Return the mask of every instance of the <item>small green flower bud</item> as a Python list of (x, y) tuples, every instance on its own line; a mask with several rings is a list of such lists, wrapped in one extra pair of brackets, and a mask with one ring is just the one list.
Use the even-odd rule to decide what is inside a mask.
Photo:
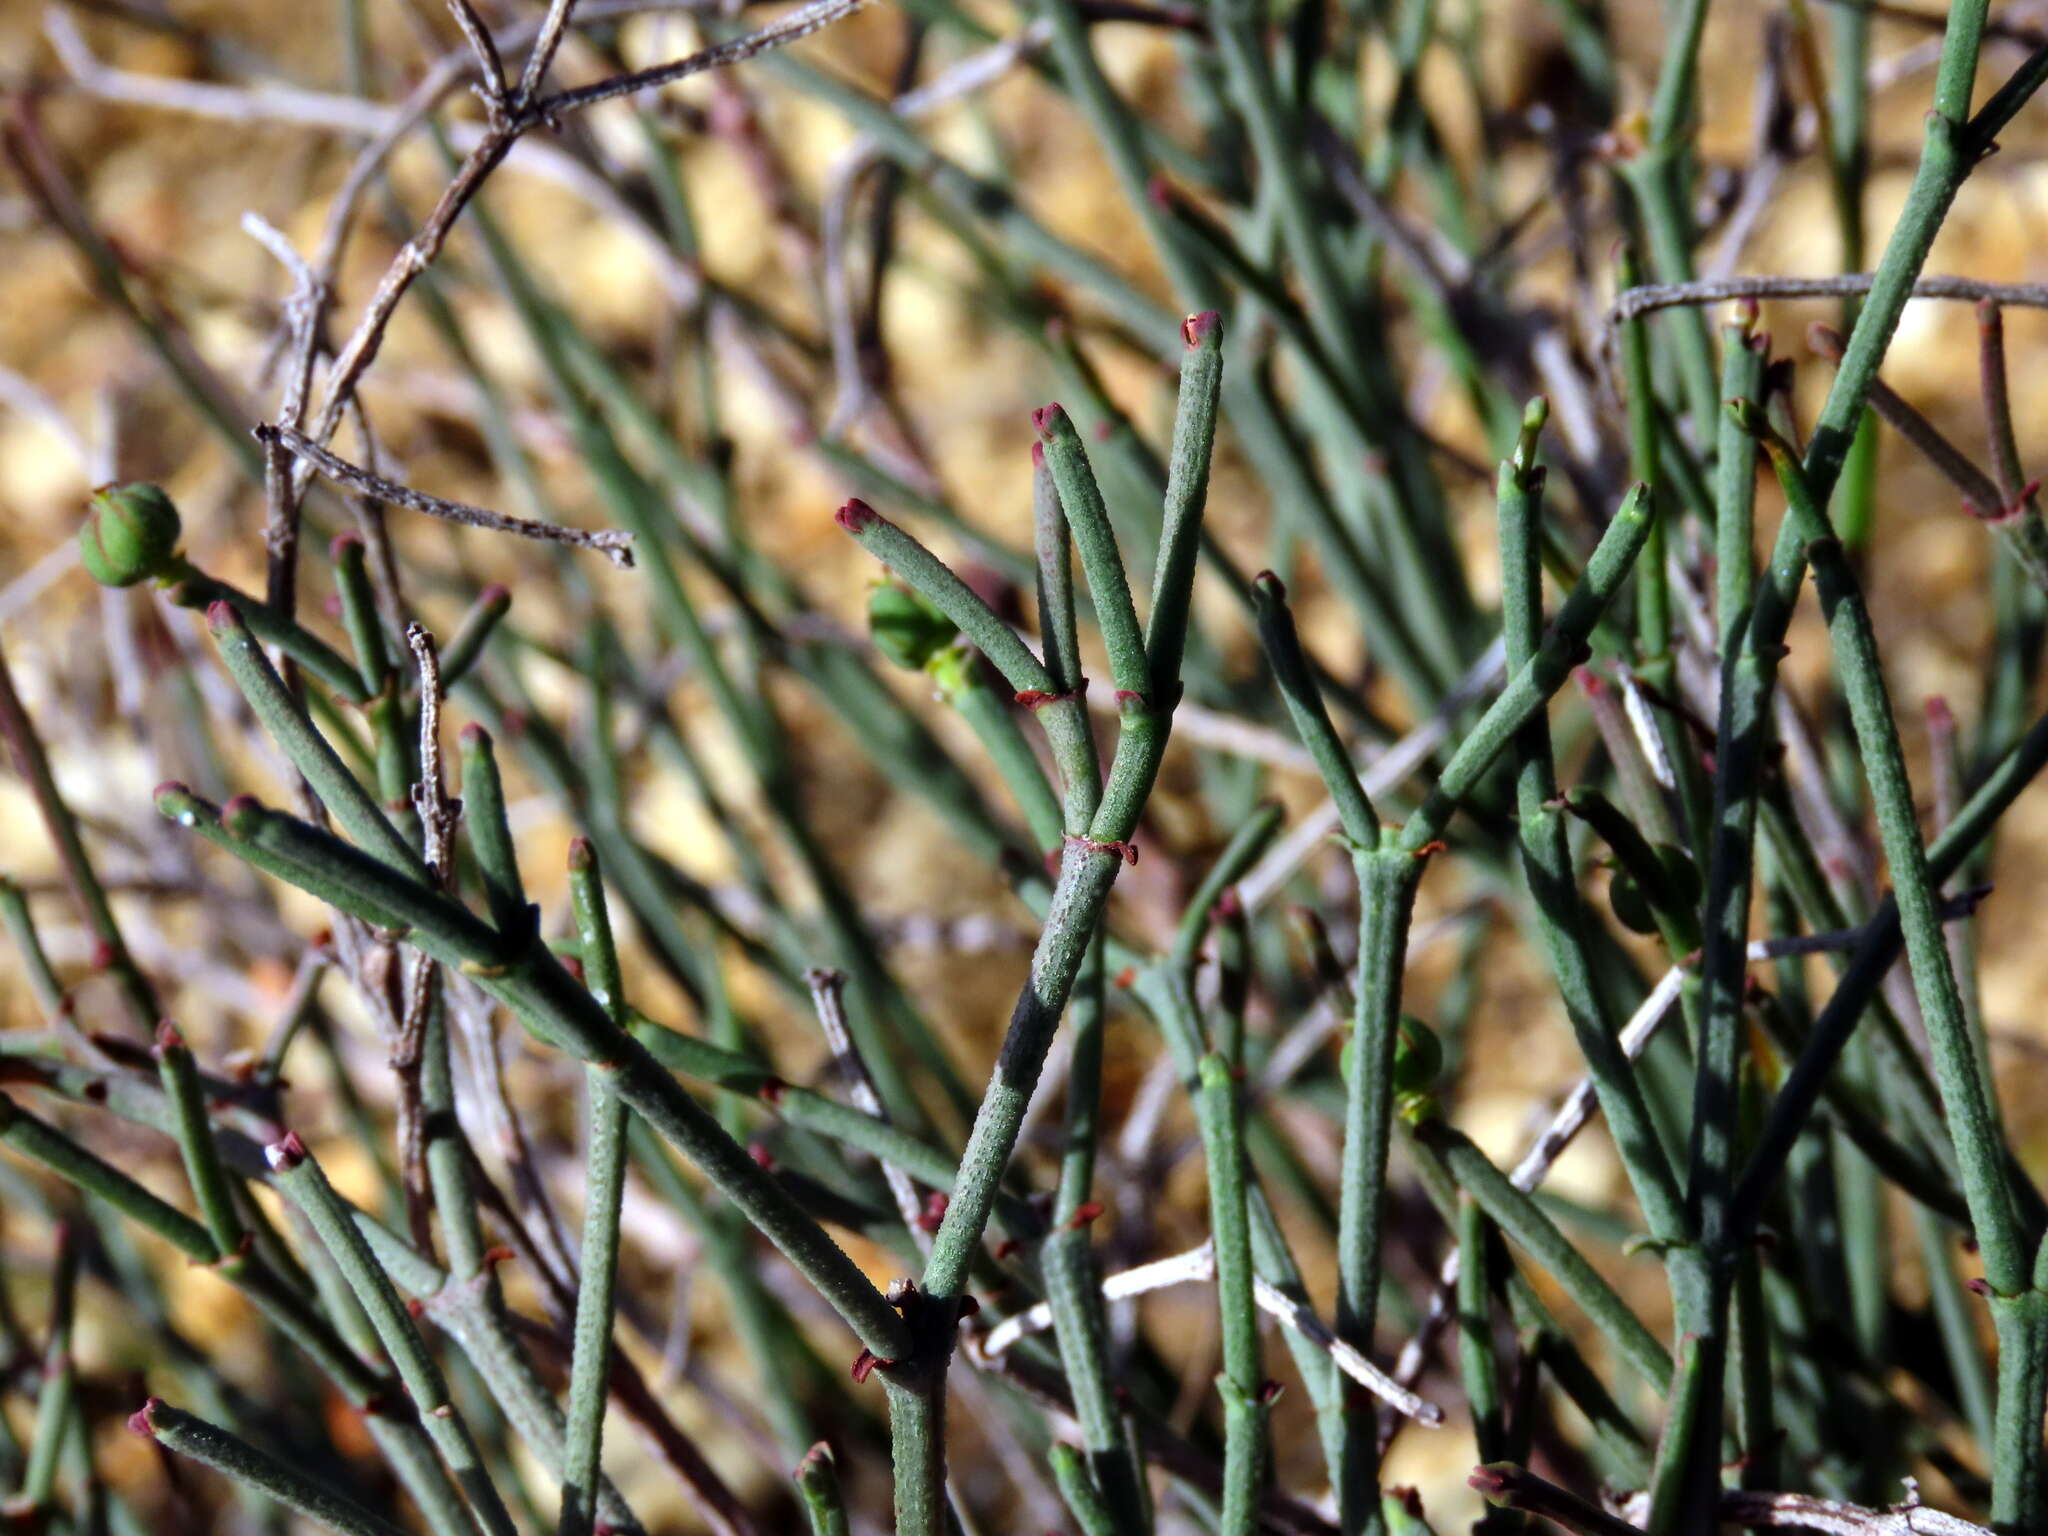
[[(1443, 1069), (1443, 1048), (1433, 1029), (1415, 1016), (1403, 1013), (1398, 1022), (1390, 1089), (1396, 1113), (1409, 1123), (1419, 1123), (1440, 1113), (1434, 1091)], [(1354, 1042), (1347, 1038), (1340, 1050), (1339, 1067), (1342, 1078), (1348, 1086), (1355, 1072)]]
[(931, 679), (937, 696), (947, 703), (958, 706), (961, 696), (980, 681), (976, 670), (981, 664), (979, 654), (966, 645), (957, 643), (934, 651), (924, 665), (924, 670)]
[(1616, 870), (1610, 883), (1609, 900), (1616, 918), (1624, 927), (1637, 934), (1652, 936), (1657, 933), (1655, 913), (1636, 879), (1625, 870)]
[(1432, 1028), (1414, 1015), (1403, 1014), (1399, 1021), (1393, 1068), (1394, 1093), (1400, 1098), (1429, 1093), (1435, 1088), (1443, 1067), (1443, 1053), (1440, 1041)]
[(89, 575), (100, 584), (113, 587), (129, 587), (166, 571), (181, 537), (181, 521), (176, 508), (165, 492), (155, 485), (139, 482), (101, 488), (93, 493), (89, 514), (79, 534), (80, 560)]
[(959, 632), (954, 624), (921, 596), (894, 581), (885, 581), (870, 589), (868, 611), (871, 636), (876, 647), (890, 662), (910, 670), (923, 670), (933, 657), (954, 642)]

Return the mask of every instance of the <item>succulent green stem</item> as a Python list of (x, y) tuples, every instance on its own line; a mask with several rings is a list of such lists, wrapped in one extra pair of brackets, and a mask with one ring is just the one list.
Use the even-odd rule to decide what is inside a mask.
[(175, 1119), (177, 1137), (189, 1180), (211, 1236), (216, 1258), (228, 1266), (240, 1264), (244, 1230), (213, 1136), (203, 1088), (192, 1053), (175, 1026), (167, 1022), (159, 1026), (155, 1051), (164, 1088)]
[[(619, 1257), (620, 1213), (624, 1190), (627, 1110), (612, 1084), (612, 1073), (602, 1065), (586, 1067), (588, 1135), (585, 1164), (586, 1211), (575, 1319), (559, 1536), (589, 1536), (598, 1513), (601, 1452)], [(570, 883), (586, 986), (622, 1032), (628, 1012), (596, 855), (588, 840), (579, 839), (570, 846)]]
[(399, 1297), (392, 1280), (320, 1166), (293, 1132), (265, 1150), (278, 1186), (306, 1214), (364, 1310), (419, 1412), (428, 1434), (447, 1463), (488, 1536), (515, 1536), (515, 1528), (468, 1428), (451, 1399), (444, 1376)]
[(152, 1398), (129, 1420), (132, 1429), (153, 1439), (171, 1451), (217, 1471), (253, 1493), (272, 1500), (341, 1536), (403, 1536), (402, 1529), (359, 1505), (344, 1494), (312, 1480), (292, 1466), (260, 1450), (225, 1429)]
[(619, 1096), (689, 1158), (806, 1274), (878, 1358), (891, 1359), (908, 1346), (900, 1319), (853, 1262), (771, 1176), (606, 1013), (537, 940), (515, 941), (495, 931), (453, 901), (307, 825), (243, 799), (217, 811), (180, 786), (164, 786), (157, 796), (161, 813), (256, 865), (381, 928), (400, 931), (424, 953), (467, 974), (485, 992), (507, 1005), (536, 1036), (585, 1062), (614, 1072)]
[(1226, 1536), (1248, 1536), (1256, 1527), (1259, 1494), (1267, 1455), (1267, 1414), (1256, 1308), (1247, 1190), (1248, 1165), (1244, 1145), (1244, 1106), (1234, 1061), (1212, 1053), (1200, 1062), (1201, 1129), (1207, 1153), (1212, 1233), (1215, 1254), (1223, 1368), (1216, 1381), (1224, 1403), (1225, 1443), (1224, 1497), (1219, 1529)]

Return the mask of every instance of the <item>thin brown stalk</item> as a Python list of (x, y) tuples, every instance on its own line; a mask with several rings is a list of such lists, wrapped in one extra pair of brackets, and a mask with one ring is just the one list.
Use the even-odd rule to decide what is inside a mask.
[(552, 0), (525, 65), (511, 101), (514, 110), (522, 109), (535, 98), (566, 34), (577, 0)]
[(460, 524), (601, 551), (620, 568), (632, 567), (632, 533), (614, 530), (596, 532), (534, 521), (427, 494), (381, 477), (328, 451), (297, 431), (276, 423), (257, 427), (257, 437), (267, 445), (275, 442), (334, 482), (382, 502)]
[[(1985, 518), (2000, 514), (2008, 505), (1998, 483), (1955, 445), (1923, 414), (1879, 379), (1872, 379), (1867, 403), (1961, 493), (1975, 515)], [(1809, 328), (1809, 343), (1816, 353), (1831, 361), (1840, 362), (1844, 339), (1830, 327), (1817, 323)]]
[(480, 93), (494, 116), (502, 112), (507, 104), (507, 91), (503, 63), (490, 31), (470, 0), (447, 0), (449, 10), (475, 58), (480, 76)]
[[(815, 0), (766, 28), (653, 69), (634, 72), (527, 102), (495, 121), (460, 166), (425, 221), (394, 257), (330, 372), (324, 400), (308, 437), (315, 446), (330, 442), (355, 391), (380, 350), (393, 314), (414, 281), (437, 259), (458, 218), (527, 130), (555, 122), (561, 115), (744, 61), (807, 36), (861, 8), (867, 0)], [(319, 464), (301, 453), (309, 474)]]
[(683, 59), (618, 76), (539, 99), (526, 107), (515, 121), (527, 127), (610, 100), (658, 88), (701, 73), (735, 64), (804, 38), (864, 8), (869, 0), (814, 0), (759, 31), (700, 51)]
[[(409, 1223), (415, 1243), (430, 1252), (428, 1172), (425, 1159), (426, 1132), (423, 1099), (423, 1054), (430, 1011), (440, 1003), (439, 965), (422, 952), (414, 954), (407, 980), (404, 1008), (391, 1053), (391, 1065), (398, 1085), (396, 1129)], [(459, 806), (446, 795), (441, 765), (440, 716), (442, 690), (434, 638), (420, 624), (409, 624), (405, 635), (418, 667), (420, 779), (411, 790), (421, 829), (423, 857), (436, 884), (447, 890), (453, 882), (452, 846)]]
[[(821, 1028), (855, 1107), (875, 1119), (885, 1121), (889, 1118), (848, 1024), (844, 1003), (845, 974), (836, 970), (815, 967), (804, 974)], [(929, 1252), (930, 1235), (922, 1219), (924, 1213), (915, 1185), (902, 1169), (884, 1161), (881, 1168), (904, 1224), (921, 1250)]]
[[(1666, 308), (1700, 305), (1738, 299), (1791, 299), (1863, 296), (1872, 290), (1875, 274), (1856, 273), (1830, 277), (1771, 276), (1745, 275), (1680, 283), (1636, 285), (1618, 294), (1605, 319), (1609, 331), (1627, 321)], [(1911, 292), (1912, 298), (1975, 302), (1987, 300), (2014, 307), (2048, 308), (2048, 284), (2000, 284), (1947, 275), (1931, 275), (1916, 279)]]
[(1989, 429), (1989, 445), (2002, 506), (2016, 506), (2024, 497), (2026, 484), (2019, 460), (2009, 388), (2002, 310), (1996, 301), (1986, 299), (1977, 305), (1980, 340), (1980, 386)]
[[(287, 428), (296, 429), (303, 419), (310, 392), (326, 312), (332, 296), (331, 285), (301, 257), (282, 233), (252, 211), (244, 215), (242, 227), (281, 263), (292, 278), (293, 289), (284, 306), (286, 349), (285, 375), (277, 419)], [(279, 442), (264, 443), (264, 480), (267, 512), (265, 534), (267, 562), (266, 599), (269, 606), (288, 617), (295, 613), (297, 596), (296, 571), (300, 524), (300, 489), (292, 472), (290, 454)]]

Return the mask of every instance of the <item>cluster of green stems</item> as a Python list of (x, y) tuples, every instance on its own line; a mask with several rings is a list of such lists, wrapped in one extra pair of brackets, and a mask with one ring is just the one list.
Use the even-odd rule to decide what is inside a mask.
[[(2014, 1536), (2048, 1533), (2048, 1206), (2018, 1164), (1946, 887), (2048, 758), (2048, 724), (2006, 696), (1935, 836), (1923, 832), (1859, 551), (1874, 501), (1872, 406), (1988, 504), (2017, 588), (2000, 587), (1999, 646), (2039, 650), (2040, 511), (2020, 478), (2000, 338), (1986, 321), (1993, 475), (1979, 473), (1881, 386), (1878, 371), (1952, 202), (2048, 71), (2037, 54), (1976, 102), (1984, 0), (1954, 0), (1914, 178), (1803, 448), (1754, 308), (1717, 332), (1700, 309), (1621, 327), (1618, 380), (1635, 484), (1602, 506), (1580, 451), (1546, 462), (1549, 406), (1514, 412), (1533, 355), (1479, 283), (1457, 288), (1387, 208), (1403, 169), (1453, 181), (1416, 82), (1433, 8), (1409, 4), (1389, 29), (1400, 78), (1383, 145), (1353, 165), (1261, 6), (1217, 0), (1203, 14), (1199, 107), (1232, 124), (1259, 169), (1255, 204), (1225, 224), (1154, 184), (1170, 145), (1122, 99), (1097, 63), (1087, 6), (1041, 0), (1047, 74), (1074, 99), (1146, 232), (1185, 321), (940, 154), (887, 104), (786, 58), (763, 66), (840, 108), (984, 260), (1076, 406), (1033, 413), (1033, 548), (1027, 558), (829, 437), (818, 447), (865, 494), (971, 536), (1036, 597), (1029, 635), (907, 527), (849, 499), (836, 516), (890, 582), (873, 609), (876, 645), (935, 684), (984, 750), (1023, 827), (992, 809), (867, 657), (805, 635), (802, 589), (749, 541), (731, 478), (691, 451), (542, 287), (478, 200), (468, 209), (502, 294), (606, 509), (630, 536), (655, 631), (688, 664), (743, 764), (779, 850), (815, 890), (817, 912), (797, 919), (690, 738), (595, 621), (573, 656), (507, 623), (509, 596), (488, 588), (440, 648), (400, 622), (381, 507), (329, 551), (343, 646), (302, 623), (280, 567), (260, 598), (176, 552), (148, 574), (173, 606), (203, 611), (222, 669), (287, 767), (295, 811), (181, 784), (156, 793), (160, 814), (261, 874), (323, 903), (365, 1006), (388, 1025), (399, 1164), (381, 1213), (336, 1189), (304, 1138), (286, 1052), (327, 1027), (302, 998), (243, 1084), (206, 1071), (125, 936), (13, 680), (0, 663), (0, 721), (128, 1027), (122, 1039), (84, 1034), (25, 898), (0, 886), (0, 906), (47, 1031), (3, 1046), (10, 1085), (95, 1105), (174, 1142), (196, 1217), (107, 1159), (61, 1122), (0, 1096), (0, 1143), (233, 1286), (356, 1411), (432, 1536), (509, 1535), (551, 1520), (560, 1536), (643, 1528), (604, 1469), (609, 1426), (630, 1414), (715, 1529), (754, 1530), (756, 1516), (663, 1408), (621, 1344), (628, 1182), (637, 1177), (693, 1228), (760, 1382), (796, 1500), (815, 1532), (850, 1527), (836, 1456), (817, 1439), (814, 1412), (880, 1440), (858, 1383), (882, 1388), (898, 1536), (972, 1525), (949, 1453), (965, 1393), (1034, 1385), (1075, 1433), (1043, 1456), (1070, 1519), (1091, 1536), (1160, 1524), (1158, 1467), (1223, 1536), (1328, 1524), (1278, 1488), (1262, 1311), (1291, 1318), (1287, 1337), (1342, 1533), (1428, 1530), (1414, 1502), (1383, 1489), (1382, 1339), (1417, 1320), (1389, 1254), (1400, 1232), (1405, 1177), (1435, 1210), (1456, 1260), (1457, 1382), (1469, 1406), (1489, 1530), (1529, 1510), (1588, 1531), (1705, 1532), (1769, 1513), (1798, 1443), (1861, 1489), (1811, 1345), (1824, 1287), (1838, 1278), (1859, 1329), (1857, 1390), (1884, 1398), (1870, 1337), (1888, 1327), (1881, 1226), (1860, 1236), (1859, 1272), (1794, 1280), (1766, 1242), (1819, 1181), (1914, 1200), (1929, 1306), (1957, 1410), (1980, 1440), (1991, 1525)], [(1326, 792), (1355, 884), (1356, 945), (1341, 960), (1312, 912), (1312, 986), (1290, 995), (1343, 1012), (1342, 1067), (1298, 1097), (1335, 1128), (1335, 1208), (1302, 1170), (1272, 1103), (1281, 1043), (1259, 1036), (1252, 978), (1285, 970), (1236, 887), (1271, 849), (1283, 815), (1269, 801), (1243, 816), (1156, 953), (1111, 921), (1120, 875), (1162, 851), (1149, 817), (1185, 695), (1263, 710), (1273, 694)], [(1671, 1326), (1661, 1333), (1587, 1251), (1569, 1207), (1539, 1198), (1455, 1125), (1435, 1036), (1406, 979), (1429, 871), (1452, 859), (1482, 870), (1540, 954), (1625, 1177), (1637, 1249), (1662, 1264)], [(989, 859), (1039, 922), (1024, 978), (983, 1089), (890, 973), (805, 804), (796, 743), (758, 679), (799, 676), (852, 728), (882, 770)], [(1134, 1348), (1119, 1335), (1093, 1226), (1137, 1165), (1110, 1158), (1105, 1076), (1113, 1017), (1142, 1014), (1157, 1031), (1205, 1162), (1215, 1325), (1215, 1432), (1191, 1445), (1123, 1385)], [(1505, 680), (1482, 702), (1447, 703), (1495, 630), (1473, 594), (1434, 454), (1384, 350), (1382, 264), (1396, 262), (1504, 460), (1494, 484)], [(509, 1199), (469, 1143), (455, 1083), (457, 1033), (501, 1008), (582, 1081), (582, 1227), (573, 1257), (530, 1163), (508, 1154)], [(1440, 708), (1443, 740), (1412, 782), (1370, 788), (1356, 741), (1392, 735), (1381, 694), (1313, 655), (1272, 570), (1246, 575), (1208, 517), (1219, 441), (1239, 451), (1415, 716)], [(1694, 279), (1698, 75), (1708, 0), (1682, 0), (1641, 129), (1614, 137), (1629, 232), (1660, 284)], [(208, 1417), (151, 1398), (130, 1423), (264, 1508), (384, 1536), (401, 1516), (274, 1451), (200, 1371)], [(11, 1509), (41, 1520), (87, 1436), (71, 1352), (80, 1255), (60, 1228), (25, 1455), (0, 1416), (0, 1468), (16, 1483)], [(617, 743), (630, 698), (644, 736), (688, 777), (769, 914), (752, 926), (651, 849)], [(1162, 456), (983, 237), (1059, 275), (1178, 371), (1171, 437)], [(736, 951), (796, 997), (809, 992), (852, 1093), (784, 1081), (754, 1045), (719, 956)], [(1825, 727), (1860, 782), (1807, 789), (1789, 763), (1805, 725), (1778, 678), (1811, 572), (1841, 710)], [(1643, 1490), (1639, 1526), (1529, 1473), (1538, 1374), (1589, 1426), (1599, 1465)], [(499, 747), (573, 819), (565, 933), (528, 899)], [(1674, 966), (1683, 1025), (1638, 1057), (1621, 1025), (1632, 976), (1588, 881), (1587, 835), (1605, 848), (1612, 913)], [(1845, 23), (1828, 151), (1847, 249), (1860, 254), (1864, 123), (1861, 24)], [(1797, 960), (1752, 972), (1759, 894), (1777, 920), (1849, 931), (1832, 994), (1816, 1012)], [(1277, 1213), (1283, 1179), (1310, 1189), (1336, 1257), (1333, 1325), (1322, 1323)], [(1063, 1122), (1050, 1198), (1034, 1200), (1019, 1151), (1064, 1028)], [(702, 1026), (673, 1029), (630, 999), (614, 903)], [(763, 1275), (761, 1237), (859, 1351), (848, 1383)], [(1044, 1295), (1053, 1349), (990, 1355), (980, 1295)], [(1862, 890), (1817, 850), (1867, 800), (1890, 890)], [(1198, 574), (1226, 590), (1257, 632), (1251, 683), (1197, 618)], [(581, 734), (563, 734), (527, 694), (525, 663), (566, 664), (589, 686)], [(502, 400), (485, 394), (500, 466), (554, 528)], [(1948, 1248), (1967, 1232), (1996, 1342), (1989, 1373)], [(769, 323), (712, 280), (694, 338)], [(694, 248), (679, 181), (644, 113), (670, 237)], [(495, 1271), (508, 1251), (535, 1265), (545, 1324), (509, 1303)], [(442, 705), (470, 713), (458, 803), (441, 769)], [(1347, 242), (1319, 201), (1339, 186), (1382, 221)], [(919, 1268), (879, 1285), (828, 1225)], [(1580, 66), (1612, 91), (1580, 6), (1559, 5)], [(1767, 464), (1785, 511), (1760, 566), (1757, 471)], [(1599, 742), (1589, 758), (1556, 704), (1576, 678)], [(536, 1511), (508, 1429), (558, 1493)], [(765, 1116), (797, 1154), (785, 1168), (749, 1135)], [(707, 622), (699, 576), (736, 614), (729, 633)], [(453, 349), (461, 332), (431, 280), (424, 296)], [(1546, 503), (1569, 473), (1579, 525)], [(1099, 635), (1103, 672), (1084, 668), (1083, 618)], [(566, 555), (552, 569), (575, 592), (590, 579)]]

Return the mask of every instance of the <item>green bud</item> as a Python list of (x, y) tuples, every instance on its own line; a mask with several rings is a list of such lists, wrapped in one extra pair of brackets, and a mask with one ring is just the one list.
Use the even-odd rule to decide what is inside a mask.
[[(1392, 1077), (1395, 1097), (1404, 1099), (1426, 1094), (1433, 1090), (1442, 1071), (1443, 1055), (1441, 1044), (1432, 1028), (1415, 1016), (1403, 1013), (1398, 1022)], [(1353, 1041), (1347, 1037), (1340, 1051), (1340, 1072), (1346, 1083), (1350, 1081), (1354, 1068)]]
[(868, 612), (871, 637), (877, 649), (892, 663), (909, 670), (923, 670), (935, 654), (952, 644), (958, 633), (956, 626), (923, 597), (891, 580), (877, 584), (869, 593)]
[(1625, 870), (1617, 870), (1611, 880), (1609, 890), (1610, 903), (1618, 921), (1629, 930), (1641, 935), (1652, 936), (1657, 933), (1656, 917), (1648, 900), (1635, 878)]
[(1402, 1098), (1429, 1093), (1434, 1089), (1443, 1067), (1442, 1046), (1434, 1030), (1419, 1018), (1404, 1013), (1399, 1020), (1393, 1067), (1393, 1082), (1396, 1096)]
[(980, 654), (965, 644), (953, 644), (935, 651), (925, 663), (924, 670), (931, 679), (938, 697), (957, 707), (963, 694), (984, 681), (976, 670), (981, 664)]
[(101, 488), (93, 493), (89, 513), (78, 537), (81, 563), (92, 578), (104, 586), (129, 587), (167, 571), (181, 536), (181, 522), (177, 509), (165, 492), (155, 485), (139, 482)]
[(1682, 909), (1697, 908), (1703, 896), (1703, 888), (1697, 864), (1687, 851), (1673, 844), (1657, 843), (1653, 849), (1664, 870), (1673, 901)]

